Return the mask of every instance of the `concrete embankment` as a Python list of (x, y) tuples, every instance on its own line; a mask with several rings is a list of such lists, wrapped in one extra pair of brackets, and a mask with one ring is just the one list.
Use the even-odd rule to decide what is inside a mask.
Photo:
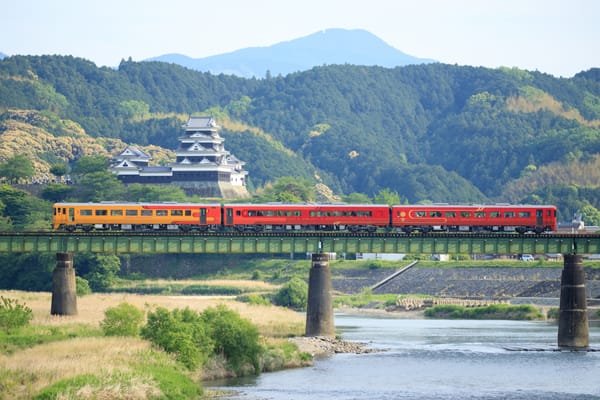
[[(374, 290), (374, 294), (424, 294), (438, 297), (505, 300), (518, 297), (539, 298), (560, 298), (560, 280), (562, 268), (562, 263), (557, 263), (556, 267), (533, 267), (523, 268), (495, 267), (487, 268), (473, 267), (433, 268), (416, 266)], [(332, 268), (333, 291), (345, 294), (356, 294), (393, 274), (395, 270), (383, 269), (366, 270), (362, 269), (338, 269)], [(588, 299), (600, 297), (600, 270), (586, 269), (586, 286)]]

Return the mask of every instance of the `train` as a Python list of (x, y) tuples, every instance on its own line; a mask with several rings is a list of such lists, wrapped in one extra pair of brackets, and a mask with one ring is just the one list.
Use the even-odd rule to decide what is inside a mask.
[(229, 231), (250, 232), (273, 231), (328, 231), (373, 232), (381, 231), (402, 233), (459, 232), (508, 232), (540, 234), (557, 230), (556, 206), (550, 205), (452, 205), (448, 204), (402, 205), (306, 204), (284, 204), (280, 203), (256, 204), (143, 203), (125, 202), (101, 202), (97, 203), (56, 203), (53, 207), (53, 229), (69, 231), (115, 230), (128, 231)]

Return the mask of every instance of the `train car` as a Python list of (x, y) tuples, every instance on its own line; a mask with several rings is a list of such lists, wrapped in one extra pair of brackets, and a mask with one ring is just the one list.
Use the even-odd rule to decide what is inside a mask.
[(538, 234), (550, 231), (557, 231), (556, 206), (530, 205), (492, 205), (486, 206), (470, 205), (466, 206), (456, 205), (434, 205), (414, 205), (392, 206), (391, 211), (391, 226), (401, 232), (411, 233), (417, 231), (426, 233), (431, 231), (448, 232), (477, 232), (481, 231), (500, 232), (516, 232), (521, 233), (532, 232)]
[(194, 229), (201, 230), (208, 230), (222, 225), (221, 208), (220, 204), (155, 203), (100, 202), (102, 203), (55, 203), (53, 209), (53, 229), (72, 231), (81, 229), (85, 231), (98, 230), (167, 230), (176, 229), (187, 231)]
[(224, 227), (243, 231), (282, 230), (347, 230), (352, 232), (361, 231), (374, 232), (379, 227), (389, 227), (390, 221), (390, 207), (385, 205), (369, 205), (329, 204), (325, 205), (317, 204), (284, 204), (275, 203), (271, 204), (224, 204)]

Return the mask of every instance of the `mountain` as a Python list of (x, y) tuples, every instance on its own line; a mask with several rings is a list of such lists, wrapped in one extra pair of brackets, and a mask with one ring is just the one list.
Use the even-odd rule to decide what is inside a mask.
[(9, 56), (1, 52), (0, 53), (0, 60), (6, 57), (7, 57)]
[(376, 36), (364, 30), (328, 29), (304, 37), (266, 47), (252, 47), (224, 54), (195, 59), (181, 54), (168, 54), (146, 60), (147, 61), (158, 61), (176, 64), (195, 70), (217, 74), (226, 74), (249, 78), (255, 77), (260, 78), (265, 77), (268, 70), (272, 76), (285, 75), (294, 72), (308, 70), (315, 66), (339, 64), (392, 67), (435, 62), (434, 60), (419, 58), (408, 55), (392, 47)]
[[(600, 74), (599, 68), (581, 72), (570, 78), (558, 78), (540, 72), (508, 68), (471, 67), (433, 63), (392, 68), (344, 64), (313, 67), (306, 71), (263, 79), (246, 79), (230, 75), (215, 75), (165, 63), (122, 61), (117, 69), (96, 66), (93, 62), (70, 56), (14, 56), (0, 60), (0, 150), (0, 163), (17, 152), (39, 158), (35, 171), (44, 172), (55, 162), (71, 163), (87, 152), (80, 145), (54, 147), (61, 140), (71, 143), (75, 124), (114, 155), (113, 139), (141, 146), (159, 146), (165, 149), (176, 149), (182, 124), (190, 114), (213, 115), (222, 127), (227, 149), (246, 162), (252, 184), (258, 189), (283, 176), (307, 178), (326, 184), (338, 195), (366, 194), (371, 197), (385, 189), (398, 193), (401, 202), (512, 202), (557, 204), (562, 220), (570, 220), (576, 210), (593, 210), (600, 225)], [(78, 138), (77, 143), (91, 143)]]

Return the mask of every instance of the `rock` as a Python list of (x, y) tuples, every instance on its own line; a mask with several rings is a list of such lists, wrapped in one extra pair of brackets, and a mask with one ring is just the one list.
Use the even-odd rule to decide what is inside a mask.
[(314, 337), (298, 337), (290, 338), (289, 341), (296, 344), (300, 351), (306, 352), (314, 356), (325, 355), (329, 355), (337, 353), (352, 353), (359, 354), (375, 352), (380, 350), (367, 348), (368, 344), (367, 343), (346, 341), (334, 338), (319, 336)]

